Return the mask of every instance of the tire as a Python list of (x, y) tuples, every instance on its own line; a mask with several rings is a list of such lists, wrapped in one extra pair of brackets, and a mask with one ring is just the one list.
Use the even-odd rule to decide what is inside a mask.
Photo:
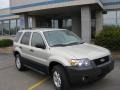
[(15, 61), (16, 67), (19, 71), (25, 71), (26, 70), (26, 66), (25, 68), (21, 61), (21, 57), (18, 53), (15, 57)]
[[(70, 90), (68, 79), (66, 75), (66, 73), (62, 66), (57, 65), (57, 66), (54, 67), (52, 71), (52, 77), (54, 85), (56, 89), (57, 90)], [(57, 77), (56, 78), (56, 76), (57, 76)]]

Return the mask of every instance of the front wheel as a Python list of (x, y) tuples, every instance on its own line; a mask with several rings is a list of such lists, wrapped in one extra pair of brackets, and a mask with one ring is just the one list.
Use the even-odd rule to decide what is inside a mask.
[(63, 67), (62, 67), (58, 65), (59, 66), (55, 66), (53, 69), (53, 71), (52, 76), (54, 85), (56, 89), (57, 90), (70, 90), (69, 85), (68, 79), (67, 78), (66, 73)]

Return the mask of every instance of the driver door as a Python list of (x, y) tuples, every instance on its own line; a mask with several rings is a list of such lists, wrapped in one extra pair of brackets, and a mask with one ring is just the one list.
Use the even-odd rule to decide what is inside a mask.
[[(45, 43), (41, 34), (42, 33), (34, 32), (33, 33), (31, 39), (31, 50), (30, 48), (31, 59), (32, 59), (34, 63), (44, 66), (45, 64), (47, 66), (48, 61), (47, 60), (49, 56), (49, 53), (47, 48), (46, 47)], [(45, 47), (44, 48), (40, 47), (42, 48), (38, 47), (37, 46), (41, 45)]]

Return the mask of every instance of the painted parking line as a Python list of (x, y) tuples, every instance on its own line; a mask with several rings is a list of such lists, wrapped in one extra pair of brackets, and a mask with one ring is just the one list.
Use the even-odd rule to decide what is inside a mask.
[(49, 78), (50, 77), (47, 77), (41, 80), (35, 84), (29, 87), (28, 90), (34, 90), (39, 86), (45, 83)]

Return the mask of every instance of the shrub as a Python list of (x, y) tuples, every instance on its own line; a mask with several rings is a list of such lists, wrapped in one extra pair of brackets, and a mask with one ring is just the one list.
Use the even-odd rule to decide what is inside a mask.
[(9, 39), (3, 39), (1, 40), (0, 41), (0, 47), (8, 47), (13, 45), (13, 41)]
[(120, 27), (113, 27), (115, 26), (107, 27), (109, 26), (105, 27), (103, 31), (97, 36), (96, 35), (95, 44), (102, 46), (111, 50), (120, 50)]

